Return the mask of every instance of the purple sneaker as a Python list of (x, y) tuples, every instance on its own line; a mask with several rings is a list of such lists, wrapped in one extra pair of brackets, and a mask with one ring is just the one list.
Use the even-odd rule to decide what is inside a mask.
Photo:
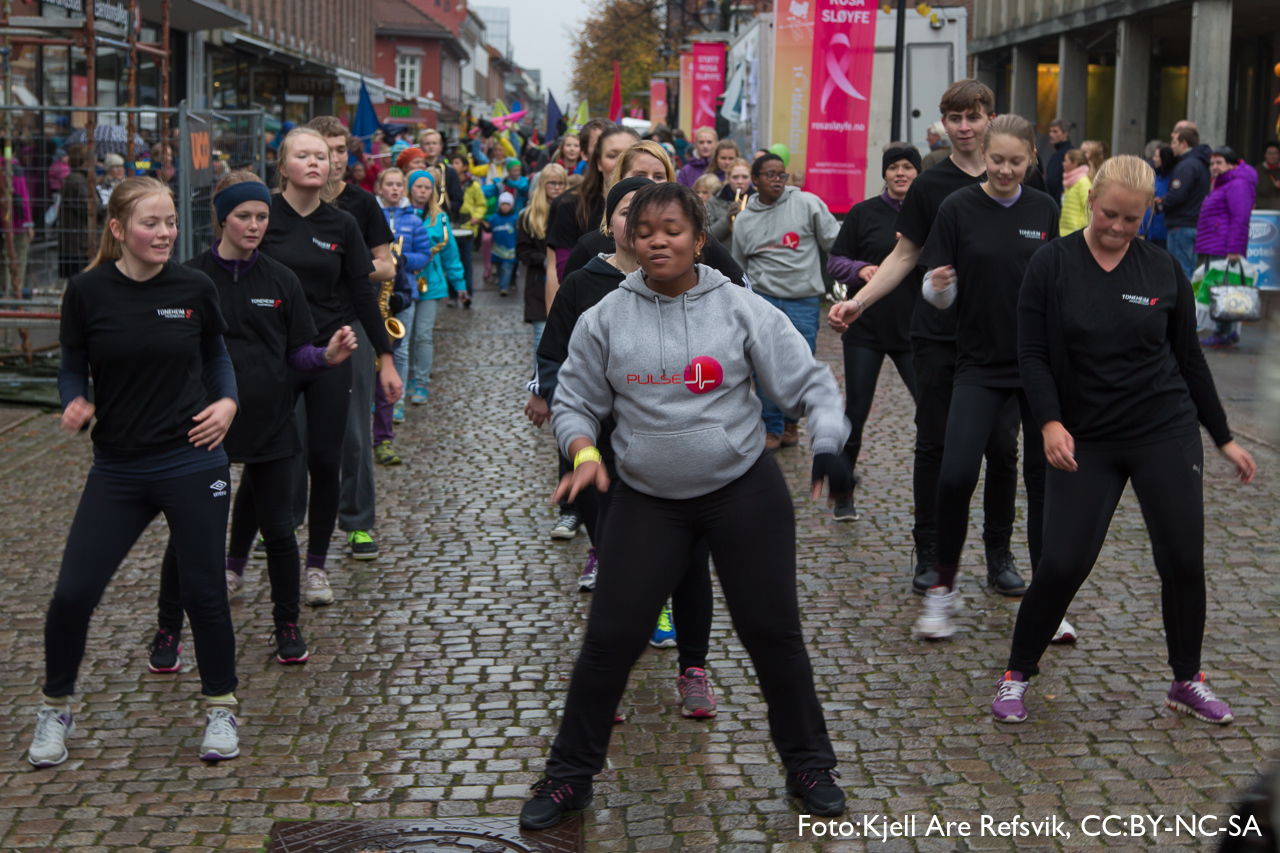
[(1006, 671), (999, 682), (997, 695), (992, 704), (992, 714), (998, 722), (1017, 723), (1026, 721), (1027, 713), (1024, 701), (1024, 695), (1029, 684), (1020, 671)]
[(1224, 702), (1216, 697), (1204, 682), (1204, 675), (1202, 671), (1191, 681), (1173, 681), (1165, 701), (1169, 708), (1192, 716), (1203, 721), (1220, 725), (1232, 722), (1234, 717), (1230, 707)]
[(1239, 336), (1229, 335), (1225, 335), (1213, 334), (1200, 340), (1200, 344), (1204, 347), (1217, 349), (1220, 348), (1229, 348), (1235, 345)]
[(578, 587), (580, 592), (586, 592), (591, 591), (595, 588), (598, 563), (595, 548), (590, 548), (588, 552), (588, 557), (578, 580)]

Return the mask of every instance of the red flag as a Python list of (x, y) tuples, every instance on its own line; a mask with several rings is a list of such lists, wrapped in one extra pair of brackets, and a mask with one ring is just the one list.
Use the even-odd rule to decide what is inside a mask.
[(614, 77), (609, 109), (609, 119), (614, 122), (619, 122), (622, 116), (622, 104), (621, 87), (619, 69), (619, 64), (616, 59), (614, 62)]

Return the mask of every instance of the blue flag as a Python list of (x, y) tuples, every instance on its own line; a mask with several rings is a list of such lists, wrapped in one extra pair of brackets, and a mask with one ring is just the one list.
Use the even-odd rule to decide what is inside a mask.
[(552, 94), (548, 91), (548, 100), (546, 116), (545, 137), (548, 141), (555, 139), (559, 136), (558, 126), (559, 122), (562, 117), (562, 113)]
[(381, 130), (381, 125), (373, 106), (367, 88), (362, 80), (359, 99), (354, 119), (351, 126), (351, 133), (366, 143)]

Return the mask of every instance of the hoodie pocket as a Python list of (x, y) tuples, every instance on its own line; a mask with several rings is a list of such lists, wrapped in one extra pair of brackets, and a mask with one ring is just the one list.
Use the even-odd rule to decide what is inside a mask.
[(702, 481), (713, 481), (725, 470), (741, 464), (747, 455), (735, 448), (723, 428), (717, 427), (686, 432), (657, 434), (633, 433), (620, 467), (640, 480), (655, 485), (670, 484), (679, 492), (681, 486)]

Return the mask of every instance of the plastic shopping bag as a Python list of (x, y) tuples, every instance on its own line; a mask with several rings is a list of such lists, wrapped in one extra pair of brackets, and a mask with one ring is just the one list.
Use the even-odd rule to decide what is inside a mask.
[(1228, 286), (1239, 287), (1256, 287), (1258, 272), (1257, 266), (1245, 260), (1230, 262), (1225, 258), (1214, 258), (1200, 265), (1194, 272), (1191, 279), (1196, 301), (1197, 327), (1200, 331), (1210, 331), (1216, 327), (1212, 317), (1213, 303), (1210, 292), (1211, 288)]

